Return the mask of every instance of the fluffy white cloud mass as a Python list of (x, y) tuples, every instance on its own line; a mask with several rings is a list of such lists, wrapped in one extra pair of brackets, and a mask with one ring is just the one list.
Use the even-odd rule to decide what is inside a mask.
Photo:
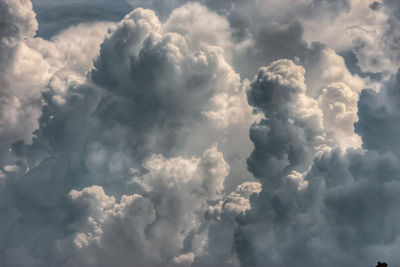
[(303, 0), (297, 1), (259, 0), (189, 0), (74, 1), (0, 0), (0, 267), (110, 267), (192, 267), (215, 266), (222, 267), (373, 266), (379, 261), (386, 261), (391, 266), (400, 265), (400, 216), (398, 209), (400, 202), (400, 96), (399, 45), (400, 5), (395, 0)]

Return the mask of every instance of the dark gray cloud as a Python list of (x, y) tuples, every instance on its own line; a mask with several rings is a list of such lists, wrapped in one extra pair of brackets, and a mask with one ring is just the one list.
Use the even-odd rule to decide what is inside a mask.
[(358, 104), (359, 108), (359, 112), (358, 112), (360, 120), (356, 124), (356, 132), (362, 135), (363, 147), (369, 150), (375, 150), (382, 153), (387, 153), (389, 150), (397, 154), (400, 149), (399, 144), (395, 141), (400, 131), (399, 125), (395, 123), (399, 118), (399, 113), (398, 104), (400, 100), (399, 88), (399, 84), (400, 72), (393, 76), (386, 86), (384, 92), (378, 93), (372, 90), (364, 90), (360, 96), (360, 100)]
[(100, 21), (119, 21), (132, 9), (125, 0), (109, 1), (104, 0), (86, 1), (62, 0), (48, 1), (50, 0), (32, 0), (33, 8), (40, 26), (37, 32), (37, 36), (39, 36), (48, 39), (65, 29), (80, 23), (86, 23)]
[[(291, 125), (297, 121), (283, 116), (280, 121), (287, 123), (285, 127), (274, 126), (277, 116), (269, 113), (268, 119), (253, 127), (254, 132), (262, 127), (266, 129), (265, 134), (252, 138), (255, 148), (249, 159), (249, 169), (263, 184), (263, 188), (258, 199), (253, 202), (254, 207), (242, 221), (235, 240), (242, 264), (246, 266), (297, 266), (312, 265), (325, 266), (355, 264), (367, 265), (384, 258), (395, 266), (400, 260), (392, 251), (398, 247), (397, 237), (399, 233), (396, 209), (399, 201), (396, 191), (399, 185), (399, 148), (396, 140), (399, 133), (398, 125), (393, 122), (398, 120), (398, 100), (399, 90), (398, 75), (394, 75), (379, 94), (367, 89), (362, 91), (358, 105), (358, 114), (359, 120), (355, 125), (356, 132), (361, 135), (364, 151), (351, 149), (344, 152), (336, 149), (321, 153), (317, 153), (309, 169), (304, 172), (299, 168), (299, 163), (309, 165), (309, 157), (304, 152), (314, 147), (299, 139), (282, 140), (290, 130)], [(258, 81), (265, 81), (257, 78), (250, 87), (249, 102), (254, 103), (257, 108), (276, 110), (291, 102), (288, 92), (283, 102), (278, 100), (270, 102), (278, 105), (274, 108), (253, 100), (259, 89)], [(272, 84), (268, 86), (264, 85), (263, 94), (256, 99), (272, 99), (281, 84)], [(287, 78), (280, 81), (288, 83), (294, 79)], [(296, 149), (297, 144), (302, 149), (300, 154)], [(273, 134), (279, 138), (270, 138)], [(279, 164), (283, 159), (286, 164)], [(279, 172), (273, 171), (279, 167)]]
[(270, 66), (260, 69), (248, 92), (248, 99), (250, 104), (264, 113), (265, 119), (250, 128), (250, 137), (255, 147), (248, 160), (248, 165), (249, 169), (258, 179), (263, 180), (268, 184), (276, 184), (276, 178), (289, 173), (294, 169), (298, 167), (300, 171), (304, 171), (303, 163), (307, 164), (312, 158), (313, 152), (313, 148), (318, 145), (315, 140), (318, 135), (322, 138), (322, 117), (316, 101), (310, 98), (305, 95), (306, 87), (304, 83), (304, 77), (305, 71), (302, 67), (294, 65), (292, 61), (286, 60), (274, 61)]

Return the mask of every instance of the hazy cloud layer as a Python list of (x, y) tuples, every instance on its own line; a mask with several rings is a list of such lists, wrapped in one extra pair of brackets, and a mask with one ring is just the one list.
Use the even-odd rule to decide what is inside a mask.
[(39, 266), (171, 266), (312, 266), (355, 265), (372, 266), (379, 260), (387, 261), (391, 267), (400, 264), (398, 253), (400, 232), (398, 211), (400, 186), (400, 125), (400, 85), (398, 31), (400, 7), (396, 1), (321, 0), (281, 1), (269, 0), (163, 1), (45, 1), (5, 0), (0, 2), (0, 267)]
[(100, 21), (111, 21), (116, 22), (122, 19), (131, 9), (130, 5), (124, 0), (112, 0), (114, 1), (103, 0), (32, 0), (33, 5), (33, 9), (36, 13), (40, 26), (37, 32), (37, 35), (46, 39), (50, 39), (55, 35), (59, 34), (64, 29), (71, 26), (74, 26), (80, 23), (92, 23)]

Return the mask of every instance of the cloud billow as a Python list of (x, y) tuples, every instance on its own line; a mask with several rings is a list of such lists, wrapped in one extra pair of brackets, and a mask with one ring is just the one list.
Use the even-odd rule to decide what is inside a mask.
[[(0, 5), (0, 267), (44, 266), (193, 266), (308, 266), (359, 265), (371, 266), (382, 259), (395, 267), (399, 262), (399, 191), (400, 119), (399, 66), (395, 59), (399, 52), (397, 44), (398, 7), (394, 1), (361, 1), (357, 0), (319, 1), (232, 1), (127, 1), (135, 10), (125, 12), (127, 2), (119, 2), (109, 11), (110, 3), (101, 1), (94, 18), (77, 12), (71, 20), (65, 20), (63, 6), (74, 9), (86, 4), (73, 1), (34, 4), (39, 13), (38, 22), (29, 0), (4, 0)], [(60, 15), (60, 22), (52, 30), (43, 18), (46, 9)], [(353, 54), (352, 62), (338, 55)], [(116, 18), (123, 10), (127, 15)], [(353, 74), (347, 66), (358, 70)]]
[[(380, 93), (367, 89), (362, 91), (358, 105), (358, 121), (355, 125), (355, 130), (361, 137), (364, 149), (350, 149), (346, 151), (336, 149), (315, 153), (311, 164), (309, 154), (304, 154), (305, 149), (314, 150), (315, 146), (300, 139), (283, 139), (297, 120), (284, 115), (281, 120), (286, 122), (286, 127), (275, 127), (283, 132), (274, 134), (273, 125), (281, 107), (286, 113), (285, 104), (291, 104), (291, 92), (296, 92), (293, 82), (295, 70), (293, 65), (292, 75), (287, 75), (287, 79), (281, 79), (280, 68), (268, 75), (267, 83), (273, 83), (274, 77), (278, 77), (278, 84), (274, 86), (258, 85), (265, 83), (265, 79), (256, 78), (249, 90), (249, 102), (253, 103), (254, 95), (258, 95), (258, 102), (255, 106), (267, 111), (268, 119), (254, 126), (252, 131), (257, 132), (252, 139), (255, 149), (249, 159), (249, 169), (264, 185), (259, 197), (254, 203), (254, 207), (241, 223), (236, 240), (241, 261), (246, 266), (263, 266), (267, 264), (275, 266), (301, 266), (308, 265), (331, 266), (335, 264), (361, 264), (366, 265), (382, 257), (394, 263), (399, 260), (393, 251), (398, 246), (397, 237), (400, 230), (395, 226), (398, 222), (396, 207), (399, 200), (396, 193), (399, 182), (398, 154), (399, 150), (397, 145), (398, 127), (396, 123), (399, 85), (395, 74)], [(292, 85), (291, 90), (281, 89), (281, 93), (288, 92), (283, 100), (273, 90), (287, 84)], [(278, 103), (276, 107), (263, 104), (260, 99), (268, 99), (272, 103)], [(303, 124), (298, 130), (305, 126), (309, 129), (301, 131), (311, 132), (316, 128)], [(264, 88), (263, 95), (256, 94), (261, 86)], [(259, 134), (261, 126), (265, 128), (266, 134)], [(310, 167), (301, 169), (300, 163)], [(302, 149), (297, 153), (296, 144)], [(280, 138), (272, 138), (272, 134)], [(273, 97), (279, 98), (274, 102)]]

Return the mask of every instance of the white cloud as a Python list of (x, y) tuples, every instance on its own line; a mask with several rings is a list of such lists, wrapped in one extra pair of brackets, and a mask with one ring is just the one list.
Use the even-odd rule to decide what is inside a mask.
[[(53, 41), (46, 41), (40, 38), (33, 38), (38, 27), (31, 1), (9, 0), (2, 3), (2, 19), (4, 19), (1, 30), (5, 32), (0, 45), (0, 57), (2, 61), (0, 72), (0, 81), (1, 85), (0, 96), (0, 138), (0, 145), (1, 149), (0, 158), (7, 161), (10, 157), (10, 153), (6, 153), (13, 143), (21, 139), (29, 144), (34, 136), (32, 132), (39, 127), (38, 121), (43, 105), (42, 95), (48, 85), (54, 86), (56, 79), (69, 83), (71, 75), (74, 80), (83, 79), (87, 72), (92, 66), (93, 59), (98, 53), (99, 47), (109, 23), (99, 23), (91, 25), (81, 25), (68, 30), (55, 37)], [(56, 89), (62, 93), (66, 86), (59, 82)], [(54, 96), (59, 103), (63, 102), (61, 96)], [(82, 34), (89, 37), (81, 38)]]
[(229, 167), (224, 160), (222, 154), (214, 146), (204, 152), (202, 158), (183, 158), (179, 157), (167, 159), (159, 155), (153, 155), (144, 165), (146, 174), (139, 177), (134, 177), (131, 182), (138, 184), (142, 187), (143, 191), (142, 195), (135, 194), (129, 196), (123, 195), (118, 203), (114, 197), (106, 195), (102, 187), (98, 186), (87, 187), (80, 191), (72, 190), (69, 194), (70, 201), (79, 216), (70, 227), (75, 231), (70, 236), (57, 242), (58, 251), (66, 258), (67, 262), (65, 266), (108, 266), (112, 264), (119, 264), (123, 265), (134, 260), (136, 264), (160, 266), (168, 262), (172, 266), (189, 266), (196, 254), (190, 253), (180, 255), (180, 252), (190, 240), (191, 233), (203, 231), (204, 215), (209, 203), (222, 198), (223, 181), (228, 174)]

